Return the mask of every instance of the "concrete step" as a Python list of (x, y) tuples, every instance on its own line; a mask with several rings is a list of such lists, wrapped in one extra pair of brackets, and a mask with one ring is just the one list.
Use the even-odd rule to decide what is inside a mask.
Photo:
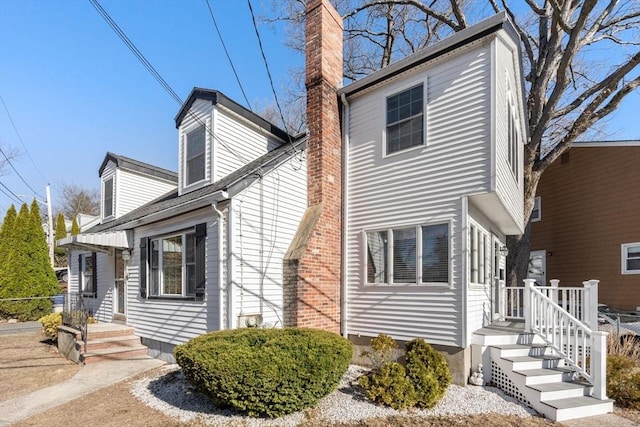
[(599, 400), (586, 395), (579, 397), (575, 397), (544, 401), (543, 405), (549, 409), (551, 416), (547, 415), (546, 411), (543, 408), (543, 413), (549, 418), (557, 422), (586, 417), (605, 414), (613, 411), (613, 400)]
[(91, 340), (98, 339), (114, 337), (122, 337), (132, 335), (134, 335), (134, 328), (122, 325), (117, 324), (105, 323), (100, 323), (96, 324), (89, 324), (87, 330), (87, 340)]
[(148, 347), (141, 345), (137, 346), (130, 346), (118, 348), (109, 348), (91, 351), (82, 353), (81, 357), (81, 361), (85, 364), (97, 363), (98, 362), (116, 360), (133, 359), (148, 358)]
[(87, 342), (86, 351), (89, 352), (109, 348), (118, 348), (139, 346), (141, 342), (140, 338), (134, 335), (129, 335), (125, 336), (117, 336), (113, 337), (101, 338), (92, 339)]

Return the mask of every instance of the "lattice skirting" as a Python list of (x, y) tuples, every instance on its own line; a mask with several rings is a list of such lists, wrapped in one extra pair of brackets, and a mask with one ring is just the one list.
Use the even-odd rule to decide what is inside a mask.
[(506, 394), (515, 398), (522, 403), (527, 405), (531, 407), (530, 402), (526, 398), (519, 390), (517, 386), (513, 383), (499, 366), (493, 361), (491, 363), (491, 368), (492, 382)]

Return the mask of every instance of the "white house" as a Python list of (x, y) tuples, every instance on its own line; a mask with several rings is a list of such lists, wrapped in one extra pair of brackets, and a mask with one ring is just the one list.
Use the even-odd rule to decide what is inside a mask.
[(102, 188), (101, 223), (59, 242), (71, 250), (69, 292), (82, 292), (86, 306), (99, 322), (121, 322), (133, 327), (153, 356), (170, 360), (173, 347), (207, 331), (243, 326), (247, 320), (282, 326), (282, 259), (306, 205), (305, 194), (306, 183), (305, 138), (294, 138), (229, 99), (219, 92), (205, 89), (194, 89), (176, 117), (178, 133), (179, 170), (177, 174), (130, 159), (108, 153), (100, 169)]

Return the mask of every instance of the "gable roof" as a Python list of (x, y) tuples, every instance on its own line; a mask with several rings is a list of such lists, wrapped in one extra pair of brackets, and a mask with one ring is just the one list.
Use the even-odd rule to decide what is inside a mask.
[(178, 174), (175, 172), (130, 158), (109, 152), (108, 151), (99, 169), (99, 176), (101, 177), (109, 161), (112, 161), (119, 169), (131, 171), (155, 177), (173, 183), (177, 185), (178, 179)]
[[(393, 77), (403, 73), (417, 66), (432, 60), (502, 29), (506, 30), (514, 40), (521, 40), (505, 12), (500, 12), (487, 19), (465, 29), (457, 32), (439, 42), (424, 48), (361, 79), (354, 82), (339, 90), (338, 93), (349, 96), (381, 83)], [(518, 42), (518, 50), (521, 47)]]
[(306, 134), (290, 144), (284, 144), (270, 151), (240, 168), (214, 183), (188, 193), (179, 195), (177, 188), (148, 203), (110, 222), (97, 225), (87, 230), (86, 233), (95, 233), (110, 230), (117, 230), (130, 229), (145, 224), (151, 223), (211, 205), (215, 201), (223, 200), (234, 195), (225, 193), (241, 181), (252, 180), (235, 192), (239, 192), (260, 176), (259, 171), (269, 170), (281, 164), (306, 148), (307, 139)]
[(232, 111), (242, 117), (284, 141), (288, 142), (293, 139), (288, 133), (259, 116), (226, 96), (221, 91), (194, 87), (187, 99), (183, 104), (175, 118), (176, 128), (179, 128), (182, 121), (189, 112), (194, 102), (199, 99), (211, 101), (212, 105), (221, 105)]

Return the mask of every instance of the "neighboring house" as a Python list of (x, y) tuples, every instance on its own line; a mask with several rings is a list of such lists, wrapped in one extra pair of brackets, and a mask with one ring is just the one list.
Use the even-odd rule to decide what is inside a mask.
[(587, 279), (599, 279), (599, 302), (615, 307), (640, 311), (640, 140), (622, 141), (576, 142), (549, 167), (545, 171), (538, 186), (535, 207), (531, 220), (531, 261), (530, 274), (540, 282), (548, 284), (550, 279), (560, 279), (560, 286), (575, 286)]
[(108, 153), (100, 169), (102, 186), (101, 223), (59, 242), (71, 249), (69, 290), (82, 292), (87, 306), (99, 322), (119, 321), (133, 327), (153, 355), (170, 360), (173, 347), (205, 332), (242, 326), (247, 320), (282, 326), (282, 259), (306, 205), (304, 196), (306, 187), (305, 138), (293, 138), (216, 91), (195, 88), (177, 115), (179, 170), (177, 174), (127, 158)]

